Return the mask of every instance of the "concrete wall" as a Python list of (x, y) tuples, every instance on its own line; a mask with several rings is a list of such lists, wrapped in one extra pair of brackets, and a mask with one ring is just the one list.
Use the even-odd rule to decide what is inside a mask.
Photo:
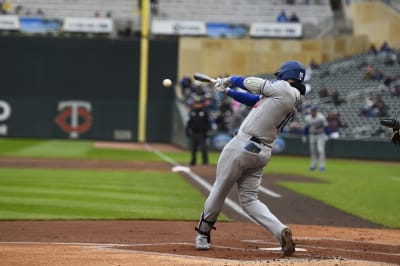
[(178, 77), (189, 76), (196, 72), (203, 72), (213, 76), (229, 74), (247, 75), (251, 75), (263, 73), (271, 73), (277, 70), (283, 61), (290, 59), (298, 60), (307, 65), (313, 59), (320, 63), (353, 55), (365, 52), (369, 45), (366, 36), (363, 35), (359, 36), (343, 36), (318, 39), (302, 40), (253, 39), (218, 39), (186, 37), (181, 38), (179, 42)]
[(370, 43), (374, 43), (378, 48), (385, 39), (393, 47), (400, 48), (400, 14), (388, 6), (380, 2), (358, 2), (350, 5), (347, 9), (347, 14), (353, 23), (354, 35), (366, 35)]

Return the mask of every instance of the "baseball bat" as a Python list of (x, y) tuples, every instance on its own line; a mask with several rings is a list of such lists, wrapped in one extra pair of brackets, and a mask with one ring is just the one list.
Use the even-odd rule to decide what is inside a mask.
[(195, 73), (193, 76), (195, 80), (208, 83), (215, 83), (216, 80), (205, 74), (201, 73)]

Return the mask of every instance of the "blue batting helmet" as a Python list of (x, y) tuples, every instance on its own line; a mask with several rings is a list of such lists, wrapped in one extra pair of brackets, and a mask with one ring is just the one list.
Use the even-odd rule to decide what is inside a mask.
[(304, 65), (297, 61), (287, 61), (281, 65), (281, 67), (278, 72), (274, 73), (276, 74), (278, 80), (286, 80), (291, 79), (299, 81), (304, 81), (305, 74), (305, 70)]

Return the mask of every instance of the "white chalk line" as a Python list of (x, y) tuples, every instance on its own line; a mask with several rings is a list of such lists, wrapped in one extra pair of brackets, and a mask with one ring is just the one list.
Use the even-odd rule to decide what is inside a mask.
[[(102, 243), (103, 244), (97, 243), (74, 243), (52, 242), (0, 242), (0, 245), (4, 244), (8, 244), (37, 245), (57, 245), (76, 246), (80, 246), (88, 248), (100, 249), (100, 250), (104, 249), (109, 250), (116, 252), (121, 252), (136, 253), (152, 255), (157, 255), (173, 257), (186, 258), (206, 260), (214, 261), (229, 262), (238, 262), (243, 260), (236, 260), (222, 259), (209, 257), (189, 255), (168, 253), (152, 251), (129, 250), (127, 249), (118, 249), (118, 247), (130, 247), (149, 246), (172, 245), (188, 245), (195, 246), (191, 243), (166, 243), (144, 244), (109, 244), (111, 243), (106, 244)], [(242, 262), (252, 262), (255, 260), (246, 260)]]
[[(170, 157), (166, 155), (162, 152), (158, 150), (154, 150), (149, 144), (144, 144), (147, 151), (153, 152), (165, 161), (169, 163), (174, 166), (170, 169), (174, 172), (184, 172), (194, 181), (209, 192), (211, 191), (212, 185), (206, 181), (200, 176), (196, 174), (188, 167), (180, 165)], [(251, 221), (255, 223), (257, 222), (244, 212), (240, 205), (228, 198), (225, 199), (225, 204), (239, 214)], [(260, 191), (272, 197), (280, 198), (281, 195), (263, 187), (260, 187)]]
[[(137, 247), (156, 246), (177, 245), (181, 245), (194, 246), (193, 243), (182, 242), (160, 243), (125, 244), (107, 243), (82, 243), (76, 242), (72, 243), (62, 242), (37, 242), (29, 241), (27, 242), (0, 242), (0, 245), (8, 244), (21, 245), (55, 245), (78, 246), (100, 249), (104, 249), (116, 251), (135, 252), (139, 253), (152, 254), (181, 257), (188, 258), (206, 258), (212, 260), (218, 260), (235, 262), (239, 260), (231, 260), (200, 256), (177, 254), (153, 251), (128, 250), (124, 249), (118, 249), (118, 247)], [(303, 248), (297, 247), (295, 252), (305, 252), (309, 251), (305, 247), (314, 249), (327, 250), (331, 250), (355, 253), (366, 253), (379, 255), (396, 256), (400, 256), (400, 253), (394, 253), (380, 252), (360, 250), (325, 247), (316, 246), (308, 245), (302, 245)], [(212, 248), (220, 249), (224, 249), (245, 251), (262, 252), (266, 251), (271, 252), (281, 252), (281, 247), (251, 249), (236, 247), (212, 245)], [(261, 243), (272, 244), (276, 244), (276, 242), (271, 242), (259, 240), (242, 240), (241, 242)], [(336, 239), (324, 238), (322, 239), (329, 240), (334, 240)], [(361, 241), (353, 241), (360, 243), (366, 243)], [(246, 260), (249, 262), (253, 262), (255, 260)]]

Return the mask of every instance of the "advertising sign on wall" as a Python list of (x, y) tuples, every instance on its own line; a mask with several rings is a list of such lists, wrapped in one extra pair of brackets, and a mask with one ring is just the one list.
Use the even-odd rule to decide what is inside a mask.
[(206, 35), (207, 31), (205, 22), (199, 21), (176, 21), (170, 20), (166, 21), (156, 20), (152, 20), (151, 30), (152, 34), (167, 35)]
[(300, 23), (252, 23), (250, 29), (250, 36), (253, 37), (270, 37), (291, 38), (297, 38), (302, 36), (302, 24)]
[(113, 23), (112, 19), (108, 18), (88, 18), (72, 17), (68, 17), (64, 19), (63, 27), (63, 31), (66, 32), (73, 32), (94, 33), (111, 33), (113, 30)]
[(0, 30), (19, 30), (20, 28), (20, 24), (18, 16), (12, 15), (1, 15), (0, 18)]

